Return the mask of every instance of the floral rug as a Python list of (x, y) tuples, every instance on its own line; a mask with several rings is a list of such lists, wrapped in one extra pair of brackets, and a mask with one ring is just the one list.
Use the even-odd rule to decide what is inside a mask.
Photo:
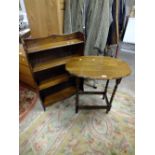
[(19, 89), (19, 119), (20, 121), (23, 120), (28, 113), (35, 104), (37, 99), (37, 94), (33, 91), (28, 88), (23, 84), (20, 84)]
[[(134, 97), (128, 95), (124, 93), (117, 92), (115, 97), (111, 111), (107, 115), (104, 110), (80, 110), (78, 114), (75, 114), (75, 96), (65, 100), (63, 102), (59, 102), (48, 108), (46, 112), (42, 113), (36, 120), (31, 123), (29, 127), (20, 134), (20, 155), (134, 155), (135, 147), (135, 115)], [(102, 96), (92, 95), (87, 97), (85, 96), (80, 96), (80, 104), (86, 104), (90, 105), (99, 104), (103, 104)], [(108, 93), (111, 94), (111, 92)]]

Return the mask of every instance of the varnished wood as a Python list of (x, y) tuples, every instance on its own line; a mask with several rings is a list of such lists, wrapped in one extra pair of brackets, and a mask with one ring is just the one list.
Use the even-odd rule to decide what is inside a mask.
[(59, 48), (67, 46), (69, 46), (77, 44), (84, 43), (84, 39), (82, 33), (77, 32), (77, 33), (70, 34), (64, 35), (52, 35), (48, 37), (39, 38), (33, 39), (31, 38), (25, 39), (25, 44), (27, 48), (27, 52), (29, 53), (33, 53), (42, 51), (50, 49)]
[[(131, 72), (131, 70), (127, 63), (119, 59), (114, 58), (110, 57), (100, 56), (80, 56), (82, 57), (72, 58), (66, 65), (66, 70), (71, 74), (75, 76), (76, 76), (76, 94), (75, 111), (77, 114), (79, 109), (90, 109), (88, 110), (95, 109), (106, 109), (106, 113), (108, 113), (110, 110), (112, 106), (112, 102), (113, 100), (118, 87), (123, 77), (128, 76)], [(80, 91), (79, 88), (79, 78), (85, 78), (103, 80), (107, 80), (106, 86), (105, 87), (104, 92), (96, 92), (92, 91), (90, 92), (84, 91)], [(105, 106), (97, 106), (99, 105), (87, 106), (79, 105), (79, 95), (81, 95), (82, 94), (103, 94), (103, 99), (105, 99), (107, 105)], [(109, 80), (113, 80), (111, 79), (116, 79), (116, 83), (113, 90), (112, 94), (109, 102), (107, 95), (107, 89), (109, 81)]]
[(32, 76), (31, 72), (29, 68), (30, 67), (22, 64), (20, 64), (19, 67), (19, 72), (22, 74), (24, 74), (30, 77), (31, 76)]
[(63, 35), (64, 32), (64, 10), (60, 10), (60, 19), (61, 31)]
[(58, 0), (60, 5), (58, 12), (58, 13), (60, 20), (60, 24), (61, 32), (63, 35), (64, 29), (64, 0)]
[(26, 55), (22, 44), (19, 44), (19, 55), (25, 57)]
[(31, 76), (30, 76), (27, 74), (20, 72), (19, 75), (19, 80), (25, 84), (27, 84), (29, 87), (35, 89), (33, 90), (38, 90), (36, 88), (36, 84), (35, 83)]
[(84, 42), (79, 39), (70, 39), (72, 40), (63, 41), (52, 43), (52, 42), (45, 44), (36, 46), (36, 47), (29, 48), (28, 51), (30, 53), (35, 53), (35, 52), (47, 50), (53, 48), (51, 49), (58, 48), (68, 46), (69, 46), (82, 43)]
[(53, 77), (40, 82), (39, 86), (39, 90), (42, 90), (56, 85), (66, 81), (70, 79), (69, 78), (70, 76), (66, 73), (59, 75)]
[(61, 19), (60, 18), (59, 9), (60, 11), (60, 4), (59, 0), (25, 0), (25, 5), (29, 22), (30, 26), (31, 32), (32, 37), (44, 37), (48, 36), (52, 34), (62, 34), (62, 30), (60, 22)]
[(28, 63), (26, 57), (22, 55), (20, 55), (19, 58), (19, 63), (23, 65), (28, 66)]
[(66, 9), (64, 7), (64, 0), (60, 0), (60, 9), (62, 10)]
[(59, 101), (60, 101), (74, 94), (76, 90), (76, 88), (74, 87), (68, 87), (62, 90), (57, 92), (50, 95), (45, 98), (44, 102), (46, 106), (51, 105), (51, 104), (56, 102)]
[(27, 59), (26, 54), (22, 45), (20, 43), (19, 48), (19, 77), (20, 81), (21, 81), (26, 84), (33, 88), (36, 88), (37, 86), (35, 82), (30, 68), (29, 63)]
[(78, 77), (94, 79), (105, 79), (109, 80), (114, 79), (118, 79), (127, 76), (131, 73), (131, 70), (128, 64), (125, 62), (119, 59), (109, 57), (99, 56), (80, 56), (82, 57), (72, 58), (66, 65), (66, 70), (70, 73)]
[[(76, 33), (64, 35), (52, 35), (47, 37), (35, 38), (28, 38), (23, 40), (26, 53), (27, 54), (29, 59), (29, 63), (31, 64), (32, 71), (35, 78), (37, 85), (38, 83), (38, 88), (40, 96), (44, 109), (51, 104), (64, 99), (74, 94), (75, 92), (75, 78), (70, 76), (65, 69), (64, 65), (68, 62), (71, 58), (81, 56), (83, 55), (84, 47), (84, 36), (81, 32), (76, 32)], [(80, 81), (80, 88), (82, 89), (83, 82), (81, 78)], [(23, 61), (24, 63), (24, 60), (20, 60)]]
[(44, 62), (37, 63), (33, 68), (33, 72), (36, 72), (44, 70), (55, 67), (63, 65), (67, 63), (71, 58), (79, 56), (79, 54), (74, 54), (76, 55), (72, 55), (60, 58), (57, 58), (53, 60), (51, 60)]

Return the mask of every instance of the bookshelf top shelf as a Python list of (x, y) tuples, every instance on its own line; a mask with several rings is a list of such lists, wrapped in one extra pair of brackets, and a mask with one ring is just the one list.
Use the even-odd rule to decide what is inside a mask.
[(52, 41), (50, 44), (50, 42), (43, 45), (39, 45), (28, 48), (28, 53), (33, 53), (46, 50), (57, 48), (68, 46), (82, 43), (84, 42), (78, 39), (71, 39), (71, 40), (56, 42), (52, 43)]
[(84, 39), (82, 33), (78, 32), (75, 33), (66, 35), (54, 35), (44, 38), (29, 39), (25, 39), (25, 44), (27, 48), (27, 52), (30, 53), (34, 53), (44, 51), (46, 50), (58, 48), (68, 46), (84, 43)]

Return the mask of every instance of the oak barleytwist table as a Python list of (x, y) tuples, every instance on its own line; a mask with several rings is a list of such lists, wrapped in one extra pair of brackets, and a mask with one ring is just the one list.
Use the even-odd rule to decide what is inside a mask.
[[(112, 106), (112, 102), (114, 98), (117, 88), (121, 81), (123, 77), (130, 75), (131, 71), (131, 70), (128, 64), (125, 62), (119, 59), (109, 57), (105, 56), (79, 56), (81, 57), (76, 57), (71, 59), (66, 65), (66, 69), (70, 74), (75, 76), (76, 78), (76, 101), (75, 112), (77, 113), (79, 109), (106, 109), (106, 113), (108, 113), (110, 110)], [(85, 91), (83, 91), (79, 90), (79, 78), (84, 78), (98, 80), (107, 80), (106, 83), (106, 85), (103, 92)], [(103, 99), (105, 99), (106, 103), (106, 105), (104, 106), (95, 106), (97, 105), (89, 106), (79, 105), (79, 94), (101, 94), (103, 95)], [(107, 95), (107, 90), (109, 82), (109, 80), (116, 80), (116, 82), (111, 96), (109, 101)]]

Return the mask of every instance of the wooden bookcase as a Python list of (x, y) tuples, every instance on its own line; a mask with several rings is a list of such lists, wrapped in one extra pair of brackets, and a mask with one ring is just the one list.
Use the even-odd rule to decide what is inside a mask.
[(19, 78), (20, 82), (24, 83), (34, 89), (36, 89), (37, 86), (34, 80), (33, 75), (30, 69), (29, 63), (28, 61), (24, 50), (22, 44), (19, 44)]
[[(54, 35), (44, 38), (38, 38), (34, 39), (30, 38), (24, 39), (24, 46), (30, 66), (34, 79), (37, 84), (38, 89), (43, 106), (44, 110), (48, 106), (58, 101), (60, 101), (72, 95), (76, 92), (75, 81), (75, 77), (71, 76), (65, 69), (65, 64), (72, 58), (77, 56), (81, 56), (83, 55), (84, 47), (84, 37), (82, 33), (78, 32), (75, 33), (67, 35)], [(81, 78), (81, 89), (83, 89), (83, 81)]]

